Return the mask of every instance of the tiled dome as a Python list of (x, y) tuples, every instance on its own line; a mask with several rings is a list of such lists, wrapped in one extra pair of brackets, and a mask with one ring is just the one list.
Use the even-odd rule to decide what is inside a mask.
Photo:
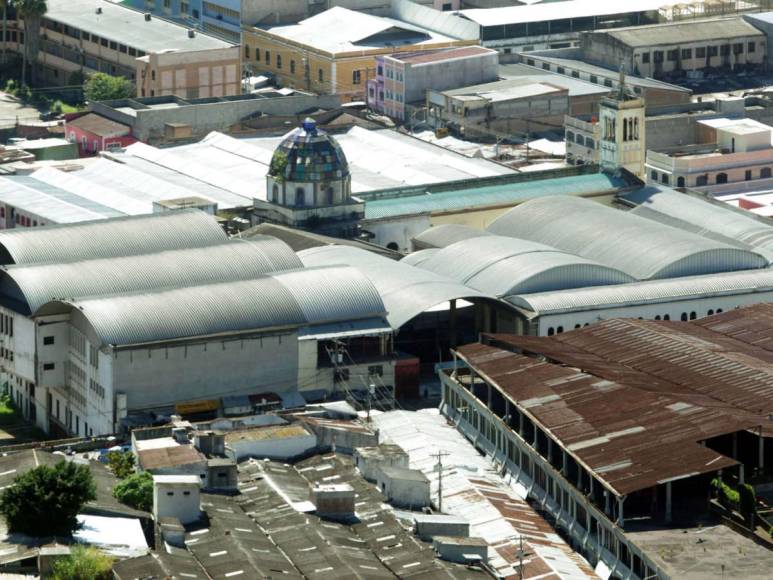
[(317, 129), (314, 119), (307, 118), (300, 127), (292, 131), (280, 144), (273, 155), (269, 171), (269, 176), (280, 177), (286, 181), (293, 182), (323, 182), (343, 179), (349, 175), (348, 163), (342, 150), (336, 140), (323, 131)]

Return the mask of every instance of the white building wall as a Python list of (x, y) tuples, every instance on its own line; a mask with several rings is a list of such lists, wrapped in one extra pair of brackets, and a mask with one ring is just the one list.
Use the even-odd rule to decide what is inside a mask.
[(652, 304), (640, 304), (610, 308), (541, 316), (537, 319), (539, 336), (547, 336), (553, 333), (567, 332), (574, 329), (612, 318), (640, 318), (654, 321), (658, 315), (660, 320), (664, 320), (667, 314), (671, 321), (680, 321), (685, 314), (688, 320), (700, 318), (723, 311), (754, 304), (773, 301), (773, 292), (761, 292), (739, 295), (732, 295), (701, 298), (690, 300), (682, 300)]
[(198, 343), (125, 349), (113, 352), (113, 381), (111, 387), (114, 393), (126, 392), (130, 411), (171, 405), (177, 402), (267, 391), (281, 393), (296, 387), (298, 374), (297, 334), (288, 332), (281, 334), (247, 337), (240, 339), (209, 340)]

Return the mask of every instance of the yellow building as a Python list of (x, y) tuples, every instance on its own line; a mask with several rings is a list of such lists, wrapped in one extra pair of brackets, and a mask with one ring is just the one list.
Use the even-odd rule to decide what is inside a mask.
[(243, 64), (252, 74), (273, 73), (280, 85), (318, 93), (343, 95), (344, 100), (364, 100), (368, 80), (377, 75), (375, 59), (378, 55), (478, 44), (478, 40), (460, 40), (393, 19), (357, 12), (340, 7), (336, 7), (293, 25), (268, 28), (243, 27)]

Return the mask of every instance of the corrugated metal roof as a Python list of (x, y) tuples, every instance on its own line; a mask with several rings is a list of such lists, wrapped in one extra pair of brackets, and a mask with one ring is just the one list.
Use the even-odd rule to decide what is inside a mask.
[(344, 264), (357, 268), (371, 281), (378, 291), (386, 307), (388, 313), (387, 318), (392, 328), (397, 329), (415, 317), (436, 305), (455, 299), (479, 299), (491, 297), (439, 275), (376, 255), (361, 249), (343, 246), (324, 246), (310, 249), (297, 253), (307, 267)]
[[(383, 327), (384, 305), (368, 279), (354, 268), (341, 266), (265, 275), (253, 279), (82, 300), (49, 302), (38, 311), (41, 316), (71, 310), (74, 317), (82, 317), (105, 345), (124, 345), (281, 327), (302, 327), (320, 322), (323, 318), (328, 322), (370, 319), (379, 327)], [(317, 290), (324, 287), (328, 310), (324, 314)]]
[(491, 235), (484, 237), (474, 237), (451, 244), (420, 263), (418, 267), (449, 278), (488, 294), (500, 297), (518, 293), (526, 293), (631, 282), (633, 278), (619, 270), (537, 243), (509, 237)]
[(668, 188), (647, 186), (622, 197), (638, 206), (631, 213), (669, 225), (686, 228), (696, 233), (710, 236), (715, 234), (752, 247), (769, 259), (773, 259), (773, 227), (769, 220), (756, 217), (749, 212), (735, 208), (727, 204), (675, 191)]
[(124, 256), (168, 250), (207, 246), (225, 242), (227, 236), (214, 218), (197, 209), (186, 210), (79, 223), (67, 225), (48, 226), (43, 228), (8, 230), (0, 232), (0, 264), (25, 264), (69, 261)]
[(532, 180), (516, 183), (451, 190), (438, 193), (425, 193), (418, 195), (376, 199), (366, 199), (366, 219), (376, 219), (414, 214), (464, 210), (464, 209), (511, 205), (546, 196), (569, 195), (583, 196), (615, 192), (626, 185), (623, 180), (601, 173), (546, 179)]
[[(25, 192), (29, 192), (28, 195), (43, 196), (51, 196), (53, 205), (60, 201), (80, 207), (106, 217), (122, 217), (126, 214), (115, 209), (60, 188), (54, 185), (39, 181), (28, 175), (14, 175), (0, 178), (0, 191), (4, 192), (15, 191), (22, 185)], [(7, 200), (9, 204), (21, 210), (26, 208), (22, 197), (17, 203)], [(64, 220), (54, 212), (50, 218), (54, 224), (71, 222)], [(79, 221), (88, 221), (81, 218)]]
[(8, 178), (0, 178), (0, 202), (24, 212), (37, 216), (44, 223), (65, 224), (97, 220), (122, 214), (110, 210), (106, 211), (93, 207), (86, 207), (76, 199), (64, 199), (21, 183), (13, 181)]
[(408, 265), (416, 267), (420, 267), (422, 263), (428, 260), (441, 250), (438, 248), (427, 248), (429, 249), (420, 250), (412, 253), (402, 259), (401, 262)]
[(303, 264), (290, 247), (274, 238), (257, 236), (249, 240), (237, 240), (206, 247), (164, 251), (156, 253), (72, 262), (8, 266), (0, 279), (0, 294), (25, 314), (33, 313), (47, 302), (57, 299), (73, 299), (106, 295), (123, 294), (165, 288), (177, 288), (210, 283), (250, 279), (271, 272), (300, 268)]
[(620, 270), (639, 280), (670, 278), (766, 267), (769, 263), (764, 257), (751, 251), (721, 243), (692, 233), (686, 232), (622, 211), (616, 210), (593, 201), (565, 195), (557, 195), (532, 200), (512, 209), (492, 223), (488, 229), (492, 233), (535, 241), (581, 256)]
[(598, 31), (594, 33), (608, 35), (624, 45), (634, 48), (642, 48), (665, 45), (695, 43), (699, 42), (742, 39), (750, 37), (762, 36), (764, 33), (739, 17), (729, 18), (704, 19), (692, 22), (691, 21), (622, 28)]
[(468, 226), (457, 224), (443, 224), (437, 226), (431, 227), (414, 237), (412, 241), (415, 249), (438, 248), (443, 248), (457, 242), (471, 238), (493, 235), (489, 232)]
[(506, 299), (514, 305), (543, 315), (574, 311), (580, 311), (646, 304), (652, 304), (682, 300), (694, 300), (706, 297), (729, 295), (753, 294), (773, 291), (773, 269), (760, 269), (756, 270), (671, 279), (640, 282), (610, 286), (574, 289), (511, 296)]
[(773, 354), (762, 351), (762, 359), (737, 360), (732, 343), (723, 337), (694, 336), (687, 324), (631, 320), (614, 320), (549, 338), (495, 335), (494, 340), (561, 363), (557, 364), (517, 354), (496, 346), (470, 345), (459, 349), (463, 358), (502, 391), (523, 411), (543, 427), (563, 448), (594, 472), (595, 477), (620, 496), (655, 486), (667, 480), (720, 470), (738, 462), (699, 443), (714, 437), (760, 426), (762, 405), (773, 409), (773, 397), (763, 405), (754, 400), (762, 391), (773, 392)]

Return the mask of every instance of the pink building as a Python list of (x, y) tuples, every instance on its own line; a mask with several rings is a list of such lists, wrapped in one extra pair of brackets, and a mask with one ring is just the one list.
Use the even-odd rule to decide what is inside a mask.
[(80, 156), (90, 156), (106, 150), (125, 147), (137, 141), (131, 134), (131, 127), (106, 118), (94, 113), (87, 113), (83, 115), (67, 119), (65, 123), (65, 135), (68, 140), (78, 144)]

